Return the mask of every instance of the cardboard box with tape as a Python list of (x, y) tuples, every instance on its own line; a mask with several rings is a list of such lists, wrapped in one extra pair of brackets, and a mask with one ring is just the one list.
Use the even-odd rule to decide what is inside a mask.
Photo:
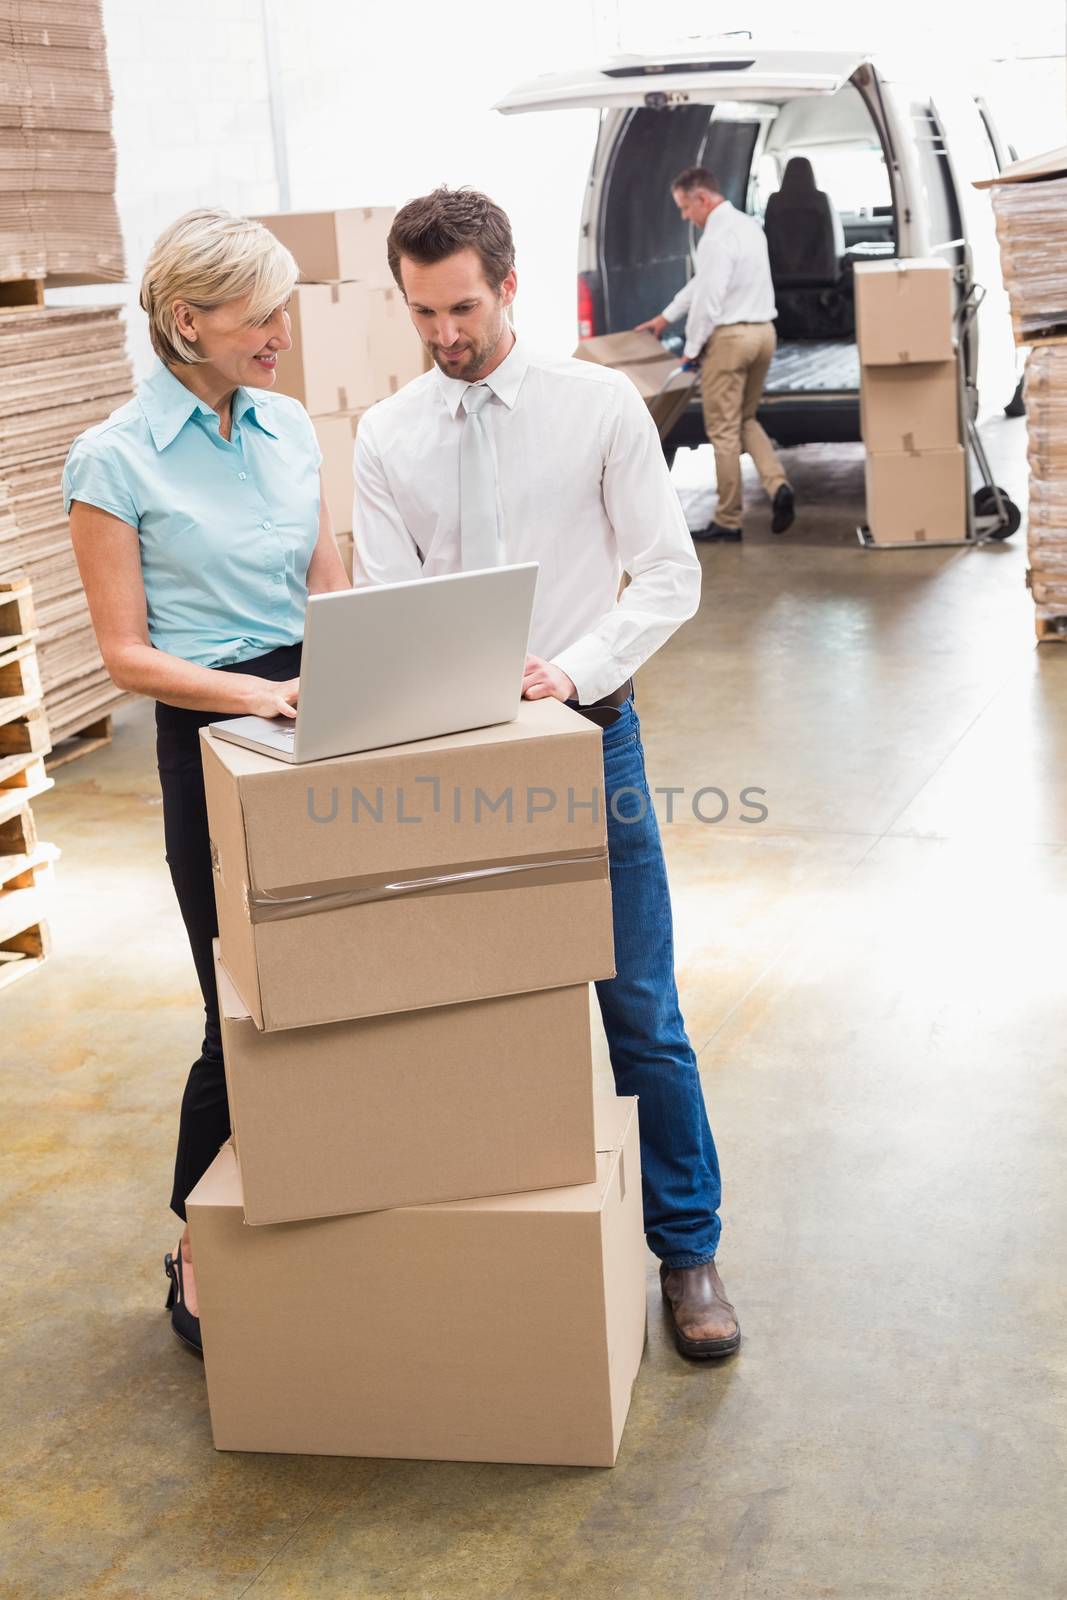
[(593, 1085), (588, 989), (584, 984), (468, 1003), (270, 1033), (259, 1031), (215, 950), (216, 974), (231, 1124), (241, 1177), (245, 1221), (264, 1224), (591, 1182), (596, 1178)]
[(950, 265), (941, 258), (916, 258), (857, 263), (854, 272), (857, 343), (861, 364), (871, 366), (954, 361), (953, 277)]
[(369, 360), (372, 384), (378, 399), (386, 398), (423, 373), (425, 369), (423, 345), (413, 326), (406, 302), (398, 289), (394, 287), (372, 290), (370, 296), (369, 337)]
[(596, 1179), (586, 1185), (256, 1228), (245, 1226), (240, 1176), (232, 1145), (227, 1144), (186, 1201), (196, 1270), (213, 1436), (217, 1449), (610, 1467), (615, 1461), (643, 1348), (647, 1313), (636, 1100), (598, 1101)]
[(280, 213), (261, 215), (254, 219), (269, 229), (292, 253), (300, 270), (301, 282), (324, 283), (339, 281), (359, 281), (370, 287), (389, 288), (394, 283), (387, 263), (387, 237), (396, 213), (392, 207), (363, 207), (329, 211)]
[(363, 410), (316, 416), (312, 420), (322, 454), (321, 469), (323, 488), (330, 511), (335, 533), (339, 535), (351, 534), (353, 526), (354, 482), (354, 442)]
[(201, 731), (222, 958), (258, 1027), (275, 1030), (582, 983), (614, 974), (601, 730), (562, 703), (522, 702), (515, 722), (302, 766), (291, 766)]
[(937, 363), (902, 366), (861, 366), (861, 433), (867, 450), (872, 453), (908, 452), (951, 449), (960, 444), (960, 418), (959, 377), (955, 360)]
[(653, 333), (630, 331), (598, 336), (582, 341), (574, 352), (576, 357), (623, 373), (632, 381), (646, 403), (661, 436), (665, 437), (686, 406), (693, 392), (695, 374), (679, 372), (682, 357), (668, 352)]
[(967, 529), (967, 476), (965, 451), (958, 445), (950, 449), (868, 455), (866, 466), (867, 524), (874, 543), (964, 541)]
[(330, 284), (297, 284), (289, 304), (292, 344), (291, 350), (279, 352), (276, 385), (279, 392), (297, 398), (311, 414), (356, 411), (370, 406), (380, 395), (376, 392), (369, 357), (371, 291), (356, 281)]

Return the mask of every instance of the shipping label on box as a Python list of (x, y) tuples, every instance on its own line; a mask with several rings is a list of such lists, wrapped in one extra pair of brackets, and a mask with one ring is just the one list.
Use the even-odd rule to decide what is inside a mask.
[[(636, 1100), (598, 1101), (596, 1178), (581, 1186), (256, 1228), (245, 1227), (240, 1173), (229, 1143), (186, 1200), (198, 1290), (213, 1437), (217, 1449), (448, 1460), (610, 1466), (615, 1462), (643, 1349), (646, 1320), (645, 1265)], [(398, 1315), (398, 1286), (419, 1315)]]
[(936, 257), (858, 263), (854, 270), (857, 344), (862, 365), (890, 365), (949, 361), (955, 358), (953, 328), (954, 295), (952, 270), (947, 262)]
[(593, 1086), (588, 987), (581, 985), (271, 1033), (259, 1031), (221, 963), (216, 946), (216, 973), (228, 1099), (248, 1224), (264, 1224), (591, 1182), (596, 1177)]
[(950, 449), (960, 443), (960, 418), (959, 375), (956, 361), (898, 366), (866, 366), (861, 369), (861, 433), (868, 452), (877, 453)]
[(359, 281), (370, 287), (390, 287), (393, 282), (387, 259), (387, 237), (396, 213), (391, 207), (366, 207), (329, 211), (262, 215), (256, 218), (292, 253), (300, 270), (301, 282), (326, 283), (340, 280)]
[(307, 765), (291, 765), (201, 732), (222, 957), (258, 1026), (273, 1030), (582, 983), (614, 974), (601, 735), (599, 728), (557, 701), (522, 702), (514, 722)]
[(965, 451), (959, 446), (949, 450), (868, 455), (866, 464), (867, 524), (874, 543), (965, 541), (967, 534), (967, 476)]

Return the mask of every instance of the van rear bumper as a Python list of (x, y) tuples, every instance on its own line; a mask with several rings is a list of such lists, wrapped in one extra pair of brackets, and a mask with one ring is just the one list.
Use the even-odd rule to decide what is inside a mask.
[[(838, 393), (777, 393), (765, 396), (757, 412), (757, 419), (774, 442), (786, 448), (809, 443), (861, 442), (859, 398), (855, 391)], [(664, 446), (668, 452), (680, 448), (695, 448), (707, 442), (700, 403), (693, 401), (673, 428)]]

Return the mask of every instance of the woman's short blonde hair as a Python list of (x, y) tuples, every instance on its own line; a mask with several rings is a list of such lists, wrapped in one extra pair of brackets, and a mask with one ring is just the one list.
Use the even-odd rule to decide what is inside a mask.
[(176, 301), (202, 311), (212, 310), (227, 302), (247, 296), (249, 325), (264, 321), (288, 297), (300, 273), (292, 254), (260, 223), (219, 210), (203, 209), (189, 212), (178, 219), (156, 240), (144, 269), (139, 300), (148, 317), (152, 346), (164, 364), (196, 364), (205, 359), (179, 332), (174, 311)]

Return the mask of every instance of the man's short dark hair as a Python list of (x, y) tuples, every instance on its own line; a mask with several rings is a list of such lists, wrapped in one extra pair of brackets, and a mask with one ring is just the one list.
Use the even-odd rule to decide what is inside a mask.
[(693, 166), (682, 171), (671, 183), (671, 192), (680, 191), (688, 195), (700, 189), (718, 194), (722, 192), (715, 174), (704, 166)]
[(420, 265), (433, 265), (464, 249), (473, 249), (479, 257), (485, 277), (491, 288), (497, 290), (515, 264), (515, 252), (510, 222), (505, 212), (484, 194), (466, 187), (454, 190), (442, 186), (425, 196), (411, 200), (398, 211), (387, 240), (387, 258), (393, 277), (403, 292), (400, 263), (403, 256)]

